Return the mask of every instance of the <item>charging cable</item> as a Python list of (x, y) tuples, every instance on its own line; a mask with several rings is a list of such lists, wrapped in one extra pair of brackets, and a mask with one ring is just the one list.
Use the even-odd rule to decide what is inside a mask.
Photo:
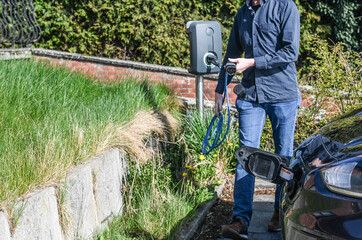
[[(221, 141), (220, 142), (220, 137), (222, 133), (223, 125), (223, 115), (220, 111), (218, 121), (213, 131), (212, 129), (217, 118), (216, 114), (214, 117), (213, 117), (207, 130), (207, 132), (202, 144), (202, 148), (201, 149), (203, 154), (205, 154), (205, 155), (209, 153), (214, 149), (221, 145), (226, 138), (227, 135), (230, 127), (231, 118), (230, 113), (229, 95), (228, 94), (227, 84), (228, 76), (230, 75), (234, 75), (236, 71), (236, 67), (234, 63), (229, 63), (225, 65), (226, 72), (225, 75), (225, 83), (224, 96), (222, 102), (222, 106), (226, 98), (227, 102), (228, 112), (228, 120), (226, 132)], [(217, 60), (213, 58), (209, 59), (211, 63), (217, 66), (219, 66), (219, 64), (215, 61)], [(211, 140), (213, 139), (212, 143), (210, 145), (209, 141)]]

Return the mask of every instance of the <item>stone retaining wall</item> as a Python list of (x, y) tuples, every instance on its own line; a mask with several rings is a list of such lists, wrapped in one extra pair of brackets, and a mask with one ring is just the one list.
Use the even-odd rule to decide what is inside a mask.
[(31, 58), (32, 56), (32, 50), (29, 48), (14, 48), (12, 49), (0, 49), (0, 60), (7, 60), (18, 59)]
[(77, 239), (83, 239), (91, 237), (96, 231), (105, 228), (107, 223), (114, 215), (121, 214), (123, 206), (122, 195), (122, 186), (127, 166), (125, 154), (116, 149), (112, 149), (104, 153), (73, 169), (62, 183), (57, 186), (49, 187), (29, 194), (25, 196), (15, 204), (15, 215), (11, 223), (10, 219), (4, 212), (0, 211), (0, 240), (31, 240), (35, 239), (44, 240), (52, 239), (56, 240)]

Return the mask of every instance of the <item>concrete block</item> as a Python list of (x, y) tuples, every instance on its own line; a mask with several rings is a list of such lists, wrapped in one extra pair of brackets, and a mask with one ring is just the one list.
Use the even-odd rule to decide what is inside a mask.
[(112, 149), (108, 151), (97, 157), (92, 159), (89, 163), (92, 169), (93, 180), (94, 184), (94, 192), (97, 209), (98, 220), (99, 219), (103, 225), (113, 216), (119, 214), (122, 208), (123, 201), (122, 200), (122, 180), (124, 173), (122, 168), (123, 166), (120, 156), (120, 153), (118, 149)]
[(255, 188), (261, 187), (262, 188), (276, 188), (276, 184), (269, 182), (268, 181), (257, 178), (255, 178)]
[(253, 213), (249, 228), (250, 229), (248, 229), (250, 233), (263, 233), (267, 231), (267, 227), (268, 223), (271, 218), (274, 211), (274, 196), (270, 195), (254, 195), (253, 208)]
[(39, 239), (62, 240), (62, 233), (60, 224), (58, 219), (59, 219), (57, 204), (56, 192), (54, 188), (50, 187), (43, 190), (32, 193), (27, 196), (26, 195), (26, 199), (16, 204), (20, 217), (14, 232), (12, 239), (15, 240), (32, 240)]
[(262, 233), (249, 233), (249, 239), (256, 240), (282, 240), (282, 237), (281, 232), (264, 232)]
[(68, 227), (67, 238), (72, 239), (77, 239), (90, 238), (95, 230), (100, 223), (97, 217), (97, 213), (95, 200), (93, 192), (93, 183), (92, 170), (90, 166), (86, 164), (77, 167), (70, 172), (67, 177), (60, 190), (65, 189), (65, 208), (69, 217), (70, 223)]
[(270, 203), (274, 204), (275, 196), (273, 195), (254, 195), (253, 200), (253, 202), (269, 203)]
[(3, 240), (10, 240), (10, 228), (8, 220), (4, 212), (0, 211), (0, 239)]

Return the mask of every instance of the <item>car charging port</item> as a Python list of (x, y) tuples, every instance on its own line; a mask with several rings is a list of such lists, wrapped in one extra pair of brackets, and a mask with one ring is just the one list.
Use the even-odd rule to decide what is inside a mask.
[(301, 183), (303, 175), (303, 172), (299, 164), (297, 164), (292, 167), (292, 171), (294, 174), (294, 176), (292, 180), (287, 182), (286, 185), (286, 193), (289, 199), (289, 200), (293, 200), (295, 197), (297, 193), (301, 188), (302, 183)]
[(258, 149), (250, 147), (240, 147), (236, 152), (236, 156), (238, 161), (243, 168), (249, 173), (255, 176), (268, 181), (278, 184), (285, 182), (291, 181), (294, 177), (294, 173), (287, 167), (288, 159), (283, 156)]

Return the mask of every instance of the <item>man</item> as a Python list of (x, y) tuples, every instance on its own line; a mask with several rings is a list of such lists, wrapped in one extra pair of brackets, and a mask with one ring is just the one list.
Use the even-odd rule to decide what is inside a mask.
[[(300, 95), (297, 82), (297, 76), (295, 62), (298, 58), (300, 26), (299, 13), (296, 6), (292, 0), (248, 0), (239, 10), (235, 18), (229, 39), (228, 45), (223, 64), (224, 66), (228, 61), (236, 63), (237, 73), (243, 73), (242, 85), (245, 89), (245, 95), (239, 96), (236, 102), (239, 120), (239, 138), (241, 146), (259, 147), (262, 130), (267, 116), (270, 118), (272, 124), (275, 152), (288, 157), (292, 157), (295, 121), (300, 101)], [(222, 231), (223, 237), (235, 239), (247, 239), (247, 230), (252, 214), (252, 208), (255, 177), (249, 174), (238, 164), (236, 170), (234, 193), (233, 222), (229, 225), (223, 226)], [(225, 70), (221, 69), (219, 80), (215, 92), (215, 111), (218, 116), (222, 106), (222, 96), (225, 86)], [(280, 231), (279, 216), (279, 199), (281, 186), (277, 186), (275, 197), (274, 214), (268, 225), (268, 231)], [(245, 54), (244, 58), (240, 57)]]

